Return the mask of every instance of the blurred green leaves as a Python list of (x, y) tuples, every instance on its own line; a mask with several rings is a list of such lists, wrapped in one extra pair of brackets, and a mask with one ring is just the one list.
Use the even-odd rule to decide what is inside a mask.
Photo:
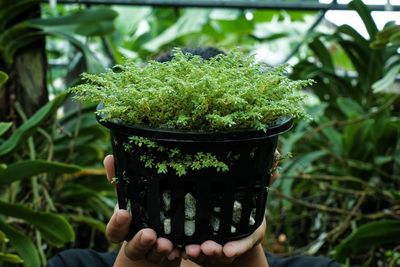
[(13, 164), (9, 164), (5, 170), (0, 173), (0, 187), (2, 186), (9, 185), (14, 182), (44, 173), (51, 174), (62, 174), (73, 173), (81, 170), (82, 168), (78, 166), (58, 162), (41, 160), (26, 160), (24, 161), (19, 161)]
[(340, 262), (344, 262), (346, 258), (361, 250), (369, 249), (369, 248), (385, 244), (392, 243), (397, 243), (400, 239), (400, 221), (396, 220), (386, 220), (380, 221), (372, 222), (362, 225), (358, 228), (335, 248), (335, 258)]
[(0, 158), (10, 153), (14, 150), (21, 146), (32, 133), (36, 130), (38, 126), (55, 113), (55, 112), (62, 104), (65, 100), (68, 94), (64, 93), (59, 95), (54, 99), (43, 107), (17, 129), (10, 138), (3, 142), (0, 146)]
[(21, 219), (33, 225), (42, 233), (44, 238), (50, 243), (55, 246), (61, 246), (65, 243), (70, 242), (74, 240), (75, 236), (74, 232), (70, 224), (61, 216), (54, 214), (46, 212), (36, 212), (23, 205), (14, 204), (10, 204), (5, 202), (0, 201), (0, 208), (3, 215)]
[(11, 226), (7, 224), (2, 220), (0, 220), (0, 231), (4, 232), (9, 239), (11, 244), (12, 244), (16, 251), (23, 261), (23, 266), (26, 267), (36, 266), (40, 266), (39, 254), (35, 246), (29, 237), (25, 235), (18, 230)]

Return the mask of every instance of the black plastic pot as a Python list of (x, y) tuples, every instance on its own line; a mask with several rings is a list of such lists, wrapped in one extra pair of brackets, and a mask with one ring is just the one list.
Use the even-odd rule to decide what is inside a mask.
[[(167, 238), (177, 245), (181, 245), (201, 243), (207, 240), (213, 240), (222, 244), (228, 241), (242, 238), (252, 233), (262, 222), (264, 214), (271, 169), (279, 135), (291, 128), (292, 124), (292, 118), (283, 118), (268, 128), (267, 132), (253, 130), (245, 131), (209, 132), (172, 131), (172, 130), (137, 127), (111, 122), (103, 122), (98, 118), (99, 122), (109, 129), (111, 133), (117, 183), (118, 202), (120, 208), (131, 210), (133, 218), (128, 239), (141, 229), (149, 227), (155, 230), (158, 236)], [(212, 153), (220, 160), (228, 164), (230, 171), (220, 172), (213, 168), (208, 168), (194, 171), (188, 170), (187, 175), (177, 176), (175, 172), (170, 170), (165, 174), (159, 174), (156, 169), (145, 167), (145, 163), (140, 159), (141, 155), (152, 155), (157, 157), (157, 150), (144, 146), (127, 149), (127, 145), (130, 136), (138, 136), (147, 138), (164, 147), (171, 148), (179, 148), (184, 154), (193, 154), (199, 151)], [(185, 218), (185, 199), (195, 205), (194, 217), (190, 219), (187, 213)], [(191, 230), (187, 230), (189, 225), (194, 226)]]

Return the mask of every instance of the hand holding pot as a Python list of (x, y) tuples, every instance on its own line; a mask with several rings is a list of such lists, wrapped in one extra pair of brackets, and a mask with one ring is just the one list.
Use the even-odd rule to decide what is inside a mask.
[[(242, 266), (251, 267), (268, 267), (267, 261), (260, 243), (265, 235), (266, 223), (265, 218), (259, 228), (249, 236), (239, 240), (231, 241), (223, 245), (222, 245), (210, 240), (206, 241), (200, 245), (189, 245), (185, 247), (185, 251), (183, 253), (183, 257), (192, 261), (204, 267), (221, 267), (225, 266), (236, 267)], [(186, 266), (192, 266), (191, 264)], [(181, 266), (185, 267), (185, 265)]]
[[(128, 232), (131, 219), (130, 213), (125, 210), (118, 210), (116, 206), (115, 211), (108, 224), (107, 223), (106, 235), (109, 240), (114, 243), (118, 243), (124, 241), (118, 255), (116, 260), (114, 266), (119, 267), (127, 266), (154, 267), (176, 267), (180, 265), (180, 252), (168, 239), (162, 238), (158, 238), (155, 232), (151, 229), (143, 229), (136, 234), (130, 241), (126, 242), (124, 239)], [(112, 156), (107, 156), (104, 160), (104, 164), (107, 173), (107, 177), (110, 182), (115, 175), (114, 170), (114, 161)]]
[[(164, 238), (158, 238), (155, 232), (151, 229), (142, 229), (128, 242), (124, 241), (129, 229), (131, 221), (131, 214), (125, 210), (119, 210), (117, 206), (107, 226), (106, 233), (108, 239), (112, 242), (117, 243), (124, 242), (120, 250), (116, 260), (114, 266), (121, 267), (125, 266), (158, 267), (162, 266), (169, 267), (195, 267), (195, 263), (205, 267), (224, 266), (245, 266), (250, 267), (255, 266), (259, 267), (268, 266), (262, 247), (260, 243), (265, 234), (266, 223), (264, 219), (262, 224), (254, 233), (247, 237), (239, 240), (228, 242), (223, 246), (211, 240), (206, 241), (200, 245), (190, 245), (186, 246), (183, 252), (173, 246), (172, 242)], [(107, 156), (104, 160), (104, 165), (107, 173), (107, 177), (110, 182), (115, 175), (114, 170), (114, 161), (113, 156)], [(181, 257), (189, 260), (181, 262)]]

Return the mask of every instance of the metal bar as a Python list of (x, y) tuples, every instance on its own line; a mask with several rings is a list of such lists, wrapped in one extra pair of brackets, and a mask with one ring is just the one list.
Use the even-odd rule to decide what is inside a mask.
[(297, 53), (302, 45), (306, 42), (310, 35), (313, 31), (320, 23), (323, 19), (325, 15), (326, 11), (327, 10), (322, 10), (314, 22), (307, 31), (302, 41), (298, 43), (294, 49), (291, 52), (285, 59), (283, 62), (284, 63), (285, 63)]
[[(206, 0), (202, 1), (190, 0), (186, 1), (180, 0), (58, 0), (57, 4), (90, 4), (113, 5), (147, 6), (160, 7), (173, 7), (190, 8), (194, 7), (211, 8), (226, 8), (249, 9), (260, 9), (283, 10), (300, 10), (316, 11), (339, 10), (348, 10), (348, 6), (344, 4), (332, 3), (324, 4), (316, 2), (297, 2), (255, 1), (247, 1), (239, 0), (241, 1), (223, 0)], [(387, 5), (368, 5), (369, 9), (373, 11), (386, 11), (388, 7)], [(400, 11), (400, 5), (390, 5), (390, 11)], [(42, 0), (42, 3), (48, 3), (50, 0)]]

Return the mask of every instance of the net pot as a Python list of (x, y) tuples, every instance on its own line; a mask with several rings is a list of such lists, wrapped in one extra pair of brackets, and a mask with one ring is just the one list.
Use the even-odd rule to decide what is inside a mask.
[[(127, 241), (142, 228), (153, 228), (158, 236), (168, 238), (176, 245), (199, 244), (207, 240), (213, 240), (221, 244), (248, 236), (257, 229), (262, 222), (265, 210), (267, 192), (278, 136), (292, 127), (292, 118), (282, 118), (269, 127), (267, 131), (248, 130), (220, 132), (186, 131), (178, 131), (131, 126), (115, 122), (104, 122), (98, 117), (98, 121), (110, 130), (115, 163), (116, 183), (119, 208), (131, 210), (132, 220)], [(196, 170), (188, 169), (186, 174), (180, 175), (170, 168), (165, 174), (155, 167), (156, 163), (170, 160), (164, 150), (172, 151), (179, 149), (182, 155), (194, 155), (199, 152), (210, 153), (230, 168), (225, 172), (212, 167), (201, 168)], [(136, 136), (145, 138), (157, 144), (161, 149), (132, 142), (131, 138)]]

